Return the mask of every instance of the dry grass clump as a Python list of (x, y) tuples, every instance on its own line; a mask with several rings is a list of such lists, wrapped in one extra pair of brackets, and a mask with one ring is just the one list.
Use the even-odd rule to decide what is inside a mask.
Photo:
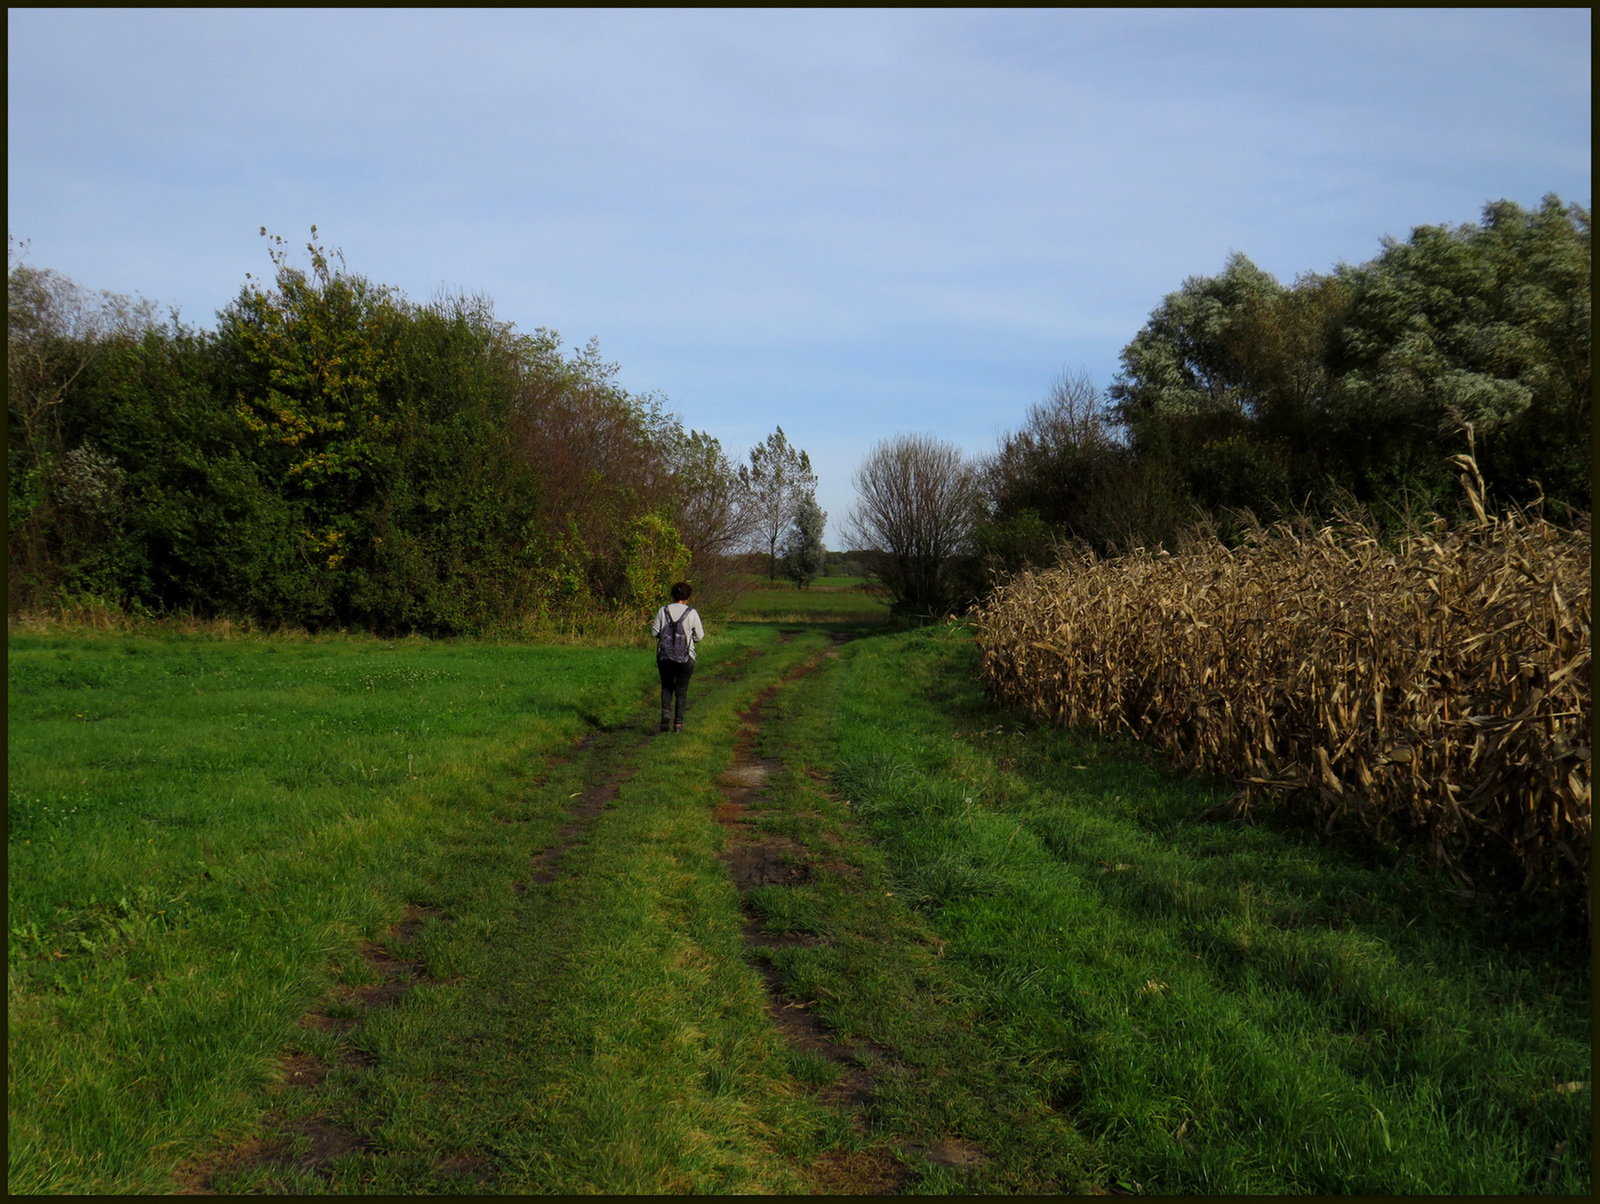
[[(63, 599), (44, 607), (38, 607), (8, 615), (8, 634), (81, 636), (92, 635), (166, 635), (203, 636), (220, 639), (261, 638), (267, 633), (250, 618), (203, 617), (187, 612), (164, 614), (130, 611), (101, 599)], [(288, 636), (305, 634), (291, 629), (271, 634)]]
[(1477, 522), (1451, 531), (1441, 519), (1386, 548), (1356, 521), (1318, 529), (1303, 521), (1258, 530), (1237, 549), (1205, 537), (1174, 556), (1143, 551), (1106, 561), (1085, 553), (1048, 572), (1022, 575), (999, 590), (977, 614), (978, 638), (992, 692), (1051, 721), (1105, 730), (1122, 727), (1168, 753), (1181, 767), (1231, 776), (1242, 788), (1233, 805), (1242, 815), (1267, 794), (1309, 803), (1328, 828), (1352, 824), (1389, 843), (1422, 844), (1466, 884), (1510, 863), (1523, 873), (1522, 890), (1588, 902), (1591, 837), (1591, 544), (1588, 518), (1566, 529), (1530, 513), (1488, 516), (1472, 458), (1457, 457)]

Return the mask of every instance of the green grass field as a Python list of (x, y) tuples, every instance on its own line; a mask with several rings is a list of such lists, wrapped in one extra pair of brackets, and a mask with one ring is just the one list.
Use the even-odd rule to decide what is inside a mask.
[(352, 958), (350, 950), (413, 902), (446, 902), (464, 886), (439, 877), (438, 851), (478, 831), (527, 792), (530, 771), (592, 727), (638, 711), (638, 653), (343, 641), (84, 639), (12, 638), (9, 648), (8, 792), (11, 1190), (163, 1190), (176, 1155), (253, 1125), (271, 1063), (292, 1025)]
[[(1274, 820), (1247, 829), (1198, 819), (1220, 788), (1160, 772), (1127, 748), (1033, 727), (983, 701), (971, 639), (958, 626), (889, 635), (860, 609), (849, 618), (711, 625), (685, 736), (653, 735), (654, 677), (647, 650), (365, 640), (11, 635), (8, 668), (8, 1185), (13, 1192), (163, 1192), (199, 1184), (220, 1192), (784, 1192), (864, 1190), (870, 1180), (907, 1192), (1408, 1193), (1589, 1193), (1592, 1180), (1588, 952), (1537, 922), (1464, 910), (1436, 880), (1375, 853), (1335, 849)], [(740, 892), (725, 865), (724, 770), (756, 755), (772, 770), (750, 827), (804, 872)], [(859, 1053), (872, 1093), (848, 1108), (828, 1094), (841, 1072), (780, 1023), (795, 1008)], [(413, 988), (377, 1007), (369, 1002), (398, 958), (419, 967)], [(570, 837), (568, 807), (608, 797)], [(549, 848), (564, 849), (557, 872), (537, 873)], [(830, 622), (858, 635), (834, 646)]]
[[(790, 698), (799, 731), (813, 731), (841, 795), (892, 871), (895, 891), (934, 932), (985, 1045), (1069, 1117), (1092, 1147), (1107, 1185), (1157, 1194), (1589, 1192), (1591, 1159), (1590, 984), (1586, 944), (1533, 922), (1464, 912), (1439, 881), (1405, 865), (1328, 847), (1310, 832), (1268, 823), (1246, 828), (1198, 819), (1228, 789), (1156, 770), (1122, 746), (1077, 740), (991, 708), (976, 682), (976, 651), (965, 631), (950, 629), (847, 647), (848, 668), (809, 680)], [(860, 1000), (873, 954), (850, 963), (833, 949), (796, 954), (797, 974), (835, 973)]]
[(832, 624), (845, 626), (886, 622), (889, 616), (889, 604), (868, 591), (863, 578), (817, 578), (806, 589), (798, 589), (790, 583), (780, 581), (773, 583), (764, 578), (752, 578), (732, 605), (730, 618), (734, 620)]

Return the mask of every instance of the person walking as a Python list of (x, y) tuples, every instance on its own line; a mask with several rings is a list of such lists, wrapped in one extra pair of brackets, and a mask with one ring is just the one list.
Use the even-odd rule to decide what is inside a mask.
[(687, 604), (693, 589), (686, 581), (671, 585), (671, 601), (657, 612), (652, 625), (652, 634), (657, 637), (657, 665), (661, 683), (661, 708), (660, 731), (682, 732), (687, 709), (687, 691), (695, 663), (697, 641), (706, 638), (699, 614)]

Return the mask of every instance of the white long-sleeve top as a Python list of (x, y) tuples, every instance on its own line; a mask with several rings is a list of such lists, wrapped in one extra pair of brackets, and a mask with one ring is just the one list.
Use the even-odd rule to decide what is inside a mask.
[(652, 623), (652, 635), (659, 637), (664, 627), (670, 622), (676, 622), (688, 611), (689, 617), (682, 625), (688, 641), (689, 653), (692, 662), (696, 655), (696, 643), (705, 637), (704, 629), (697, 611), (684, 602), (669, 603), (658, 611)]

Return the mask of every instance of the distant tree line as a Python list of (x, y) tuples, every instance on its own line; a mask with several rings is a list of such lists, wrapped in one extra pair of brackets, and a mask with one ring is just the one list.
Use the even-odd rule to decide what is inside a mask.
[(1217, 276), (1189, 278), (1157, 307), (1121, 356), (1122, 369), (1103, 395), (1086, 375), (1062, 377), (986, 460), (967, 462), (954, 448), (923, 436), (903, 436), (875, 448), (859, 471), (852, 531), (899, 610), (940, 614), (1024, 566), (1054, 564), (1062, 547), (1083, 544), (1100, 553), (1173, 544), (1180, 529), (1203, 522), (1231, 540), (1248, 521), (1356, 510), (1381, 532), (1464, 504), (1447, 458), (1466, 450), (1469, 430), (1492, 499), (1502, 505), (1544, 504), (1555, 516), (1592, 509), (1591, 226), (1589, 210), (1551, 195), (1532, 212), (1507, 200), (1489, 204), (1477, 224), (1417, 227), (1405, 243), (1388, 238), (1375, 260), (1281, 283), (1237, 253)]
[[(594, 343), (569, 354), (553, 331), (520, 332), (480, 296), (441, 296), (421, 305), (352, 271), (312, 230), (309, 269), (293, 265), (282, 238), (271, 239), (272, 280), (249, 279), (210, 330), (156, 317), (150, 304), (87, 291), (56, 273), (27, 265), (13, 239), (8, 274), (8, 604), (11, 612), (84, 599), (137, 611), (251, 617), (264, 623), (454, 634), (512, 624), (571, 625), (655, 605), (671, 581), (690, 575), (703, 587), (727, 573), (728, 556), (777, 531), (768, 549), (775, 553), (815, 486), (789, 476), (773, 494), (771, 454), (737, 470), (715, 437), (685, 428), (658, 397), (628, 394)], [(782, 449), (809, 473), (809, 460), (779, 433)]]

